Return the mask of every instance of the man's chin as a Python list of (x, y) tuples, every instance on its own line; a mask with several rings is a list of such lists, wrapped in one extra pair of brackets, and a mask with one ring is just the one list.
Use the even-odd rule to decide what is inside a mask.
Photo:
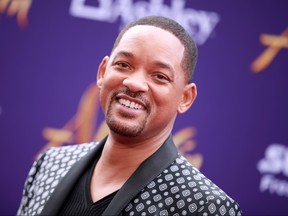
[(142, 132), (144, 128), (144, 126), (134, 126), (130, 125), (130, 126), (124, 123), (125, 124), (118, 123), (120, 122), (112, 121), (107, 121), (107, 124), (110, 130), (114, 133), (121, 136), (130, 137), (135, 137), (139, 136)]

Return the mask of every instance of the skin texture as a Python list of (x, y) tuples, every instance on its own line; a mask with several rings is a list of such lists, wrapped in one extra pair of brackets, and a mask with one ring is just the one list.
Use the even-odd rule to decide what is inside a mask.
[(172, 34), (167, 31), (153, 26), (143, 25), (139, 25), (131, 28), (126, 32), (118, 45), (112, 52), (110, 57), (106, 56), (99, 66), (97, 78), (97, 84), (100, 90), (100, 102), (108, 125), (110, 129), (109, 135), (100, 158), (96, 166), (92, 177), (91, 186), (92, 201), (96, 201), (121, 187), (129, 177), (145, 159), (155, 152), (160, 147), (171, 132), (177, 115), (186, 112), (194, 102), (197, 94), (196, 85), (193, 83), (187, 84), (181, 64), (184, 48), (180, 41)]

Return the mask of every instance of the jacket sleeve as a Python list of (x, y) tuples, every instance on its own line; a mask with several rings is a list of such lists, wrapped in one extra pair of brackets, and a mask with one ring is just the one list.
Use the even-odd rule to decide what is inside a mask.
[(18, 216), (23, 215), (28, 215), (27, 209), (30, 201), (33, 199), (34, 195), (34, 186), (35, 188), (34, 182), (35, 178), (37, 175), (39, 169), (44, 160), (45, 154), (45, 152), (38, 156), (38, 159), (35, 161), (34, 162), (29, 172), (25, 182), (21, 201), (17, 213)]

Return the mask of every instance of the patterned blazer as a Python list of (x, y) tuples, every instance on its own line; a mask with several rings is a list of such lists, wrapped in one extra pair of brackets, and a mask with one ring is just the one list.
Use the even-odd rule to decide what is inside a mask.
[[(242, 215), (239, 205), (217, 186), (195, 168), (182, 156), (178, 153), (176, 148), (170, 135), (163, 145), (152, 155), (141, 164), (117, 193), (102, 215), (212, 215)], [(90, 163), (101, 154), (106, 138), (98, 143), (95, 142), (84, 144), (52, 148), (43, 153), (34, 163), (28, 175), (24, 188), (23, 195), (17, 215), (57, 215), (69, 193), (78, 179)]]

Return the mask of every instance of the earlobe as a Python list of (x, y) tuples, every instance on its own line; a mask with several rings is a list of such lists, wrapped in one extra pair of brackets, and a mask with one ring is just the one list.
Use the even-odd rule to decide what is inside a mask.
[(97, 77), (97, 85), (100, 89), (102, 86), (102, 84), (104, 76), (109, 58), (108, 56), (105, 56), (101, 62), (98, 68)]
[(195, 83), (191, 83), (187, 85), (186, 85), (182, 95), (182, 97), (177, 110), (179, 114), (185, 113), (191, 106), (195, 100), (197, 96), (197, 88)]

